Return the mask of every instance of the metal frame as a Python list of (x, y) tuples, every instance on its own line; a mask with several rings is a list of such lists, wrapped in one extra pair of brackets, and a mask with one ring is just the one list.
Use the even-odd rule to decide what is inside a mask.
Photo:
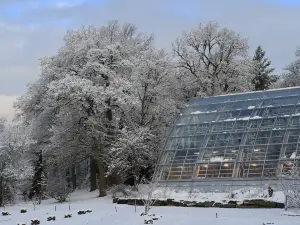
[[(296, 163), (300, 157), (299, 142), (300, 122), (296, 127), (292, 126), (293, 118), (300, 118), (300, 88), (294, 88), (292, 89), (286, 89), (261, 92), (254, 92), (223, 96), (200, 98), (196, 98), (190, 101), (190, 103), (176, 119), (168, 136), (164, 146), (160, 154), (158, 163), (155, 170), (155, 176), (159, 181), (163, 183), (167, 182), (171, 183), (178, 182), (197, 183), (201, 184), (209, 182), (221, 183), (236, 182), (243, 183), (246, 181), (278, 179), (280, 177), (283, 163)], [(204, 155), (210, 150), (211, 155), (217, 154), (217, 150), (222, 150), (223, 156), (212, 157), (207, 161), (204, 160)], [(287, 158), (286, 151), (288, 144), (297, 144), (294, 152)], [(238, 140), (239, 144), (233, 146), (229, 144), (230, 138), (237, 134), (241, 134), (241, 139), (232, 139), (233, 140)], [(160, 162), (167, 152), (174, 152), (173, 157), (165, 164)], [(196, 137), (204, 137), (198, 148), (192, 148), (190, 144), (194, 143), (197, 147)], [(188, 160), (188, 155), (196, 150), (199, 151), (194, 161)], [(199, 169), (203, 164), (206, 169), (204, 178), (199, 178)], [(291, 143), (290, 138), (291, 132), (296, 130), (297, 141)], [(238, 151), (235, 158), (226, 158), (229, 151), (234, 151), (234, 149)], [(197, 132), (204, 124), (208, 126), (207, 132), (200, 134)], [(163, 178), (162, 171), (164, 167), (169, 169), (166, 179)], [(248, 140), (253, 133), (256, 135), (253, 143), (248, 144)], [(247, 147), (251, 151), (247, 153), (251, 157), (245, 159), (243, 155)], [(284, 131), (284, 137), (276, 136), (278, 130)], [(173, 135), (173, 133), (178, 127), (181, 135)], [(229, 167), (233, 165), (232, 172), (227, 172), (225, 167)], [(280, 147), (279, 151), (272, 152), (273, 146)], [(277, 123), (282, 120), (287, 122), (279, 127)], [(210, 165), (214, 165), (219, 169), (214, 170), (210, 170)], [(192, 124), (192, 119), (197, 118), (198, 124)], [(179, 175), (172, 174), (172, 170), (177, 169)], [(264, 123), (270, 121), (270, 126), (263, 127)], [(189, 118), (182, 124), (178, 123), (184, 118)], [(257, 128), (252, 128), (253, 120), (257, 124)], [(237, 125), (243, 126), (244, 130), (237, 129)], [(258, 135), (269, 134), (263, 139)], [(181, 157), (175, 158), (178, 153), (183, 153)], [(226, 130), (226, 128), (231, 122), (231, 128)], [(290, 109), (286, 111), (282, 114), (282, 109)], [(245, 169), (241, 170), (242, 165), (246, 165)], [(217, 139), (222, 136), (228, 139)], [(283, 141), (277, 142), (277, 137)], [(213, 115), (213, 119), (206, 120)], [(269, 175), (264, 172), (271, 171)], [(214, 142), (209, 139), (214, 137)], [(272, 109), (275, 109), (275, 113), (272, 113)], [(181, 149), (178, 143), (182, 144)], [(167, 148), (172, 145), (174, 148)], [(209, 142), (212, 146), (207, 146)], [(263, 155), (258, 153), (263, 151)], [(258, 117), (259, 112), (262, 116)], [(238, 174), (243, 173), (242, 177)], [(216, 170), (215, 174), (211, 173)], [(235, 114), (235, 118), (231, 117)], [(214, 130), (218, 127), (219, 130)]]

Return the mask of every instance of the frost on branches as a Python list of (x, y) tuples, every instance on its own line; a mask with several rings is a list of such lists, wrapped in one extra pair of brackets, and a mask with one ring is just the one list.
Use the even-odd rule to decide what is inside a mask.
[(248, 46), (247, 40), (241, 37), (233, 31), (226, 28), (221, 29), (217, 23), (213, 22), (209, 22), (206, 24), (200, 24), (196, 29), (186, 32), (173, 43), (173, 50), (178, 62), (177, 66), (180, 70), (181, 78), (190, 96), (201, 96), (206, 95), (210, 96), (215, 95), (232, 92), (241, 92), (253, 89), (252, 81), (253, 77), (251, 70), (253, 63), (247, 56)]
[[(16, 107), (27, 123), (32, 124), (33, 137), (39, 147), (43, 149), (43, 154), (47, 158), (46, 163), (48, 180), (53, 179), (56, 173), (54, 169), (58, 164), (64, 164), (60, 172), (61, 182), (67, 177), (67, 173), (78, 163), (89, 158), (96, 162), (98, 177), (99, 196), (104, 196), (106, 187), (109, 180), (108, 172), (112, 171), (119, 176), (125, 174), (119, 170), (112, 169), (111, 161), (107, 160), (112, 155), (111, 151), (119, 151), (121, 146), (127, 145), (126, 140), (139, 130), (144, 132), (142, 138), (138, 137), (133, 139), (138, 145), (135, 150), (139, 151), (143, 147), (147, 153), (150, 149), (151, 143), (143, 137), (161, 136), (176, 109), (171, 93), (177, 93), (173, 89), (171, 71), (169, 60), (164, 52), (155, 49), (153, 45), (153, 37), (138, 33), (136, 27), (130, 23), (122, 25), (116, 21), (110, 21), (107, 26), (97, 28), (90, 26), (68, 32), (64, 38), (65, 44), (55, 56), (42, 59), (41, 66), (41, 74), (37, 82), (29, 86), (27, 93), (19, 99)], [(152, 151), (143, 160), (148, 159), (148, 163), (153, 162)], [(118, 161), (112, 163), (120, 164), (124, 158), (120, 152)], [(128, 148), (124, 148), (124, 155), (128, 154)], [(128, 132), (124, 134), (124, 129)]]
[(292, 87), (299, 86), (300, 86), (300, 47), (297, 48), (295, 56), (296, 54), (297, 59), (284, 68), (284, 72), (281, 76), (277, 83), (273, 86), (276, 88)]
[(29, 159), (28, 154), (28, 150), (31, 144), (29, 137), (27, 128), (21, 123), (16, 122), (10, 125), (5, 125), (5, 120), (0, 118), (0, 207), (7, 203), (13, 201), (15, 194), (19, 191), (21, 191), (25, 188), (27, 188), (28, 180), (32, 175), (32, 168)]

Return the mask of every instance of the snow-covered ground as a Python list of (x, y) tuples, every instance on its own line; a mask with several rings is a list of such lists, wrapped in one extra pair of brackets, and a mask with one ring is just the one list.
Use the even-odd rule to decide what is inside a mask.
[[(71, 211), (69, 212), (68, 203), (59, 204), (52, 200), (48, 200), (37, 206), (35, 212), (32, 204), (19, 204), (5, 208), (12, 215), (6, 216), (0, 215), (0, 225), (17, 225), (19, 221), (29, 225), (31, 219), (40, 218), (41, 224), (74, 225), (97, 225), (101, 224), (106, 225), (143, 225), (145, 217), (141, 217), (140, 214), (143, 210), (143, 207), (137, 207), (136, 213), (134, 206), (112, 204), (112, 198), (97, 198), (97, 192), (90, 193), (82, 191), (71, 194)], [(296, 216), (285, 216), (281, 215), (284, 211), (280, 209), (232, 209), (210, 208), (192, 208), (170, 207), (154, 207), (150, 212), (163, 217), (153, 223), (156, 225), (184, 225), (188, 224), (192, 225), (196, 224), (207, 225), (261, 225), (265, 222), (274, 222), (275, 225), (300, 225), (300, 217)], [(91, 209), (93, 213), (82, 215), (77, 215), (77, 211)], [(56, 221), (47, 221), (47, 217), (51, 215), (56, 216)], [(72, 218), (63, 218), (65, 213), (72, 213)], [(24, 214), (19, 213), (22, 208), (26, 208), (28, 212)], [(216, 212), (218, 216), (216, 219)], [(55, 211), (55, 205), (57, 210)]]
[[(236, 201), (241, 202), (245, 200), (256, 199), (263, 199), (267, 201), (272, 201), (281, 203), (285, 203), (285, 197), (283, 191), (274, 191), (272, 197), (269, 197), (267, 187), (265, 188), (246, 187), (235, 190), (231, 190), (227, 192), (218, 192), (216, 189), (215, 192), (202, 192), (198, 189), (188, 190), (190, 189), (178, 189), (170, 187), (157, 187), (154, 191), (154, 196), (158, 199), (173, 199), (178, 201), (182, 201), (181, 200), (202, 202), (209, 201), (221, 202)], [(145, 197), (149, 188), (147, 186), (139, 186), (140, 193), (144, 193)], [(128, 198), (138, 198), (140, 197), (137, 193), (130, 191), (126, 190), (129, 194)], [(117, 197), (123, 197), (122, 193), (118, 193)]]

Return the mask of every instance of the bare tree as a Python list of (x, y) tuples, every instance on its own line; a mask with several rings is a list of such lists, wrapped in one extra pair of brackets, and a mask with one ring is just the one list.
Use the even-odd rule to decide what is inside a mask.
[(184, 32), (182, 36), (176, 39), (176, 40), (173, 44), (173, 51), (178, 60), (177, 61), (177, 67), (183, 71), (179, 74), (184, 74), (183, 79), (188, 79), (190, 80), (189, 84), (190, 88), (194, 88), (193, 95), (213, 95), (235, 91), (241, 91), (251, 89), (251, 79), (248, 75), (250, 74), (251, 62), (247, 58), (248, 45), (247, 40), (241, 37), (233, 31), (226, 28), (220, 29), (218, 24), (215, 22), (209, 22), (206, 24), (200, 24), (198, 28), (194, 29), (189, 32)]
[(154, 180), (152, 181), (146, 180), (148, 179), (143, 178), (140, 183), (140, 186), (138, 192), (139, 199), (140, 197), (143, 202), (144, 206), (144, 212), (141, 214), (144, 215), (148, 215), (148, 214), (152, 207), (154, 205), (158, 198), (158, 194), (157, 196), (156, 191), (158, 188), (158, 182)]

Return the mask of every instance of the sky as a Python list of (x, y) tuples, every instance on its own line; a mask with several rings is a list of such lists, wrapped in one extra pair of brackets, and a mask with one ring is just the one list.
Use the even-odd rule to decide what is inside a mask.
[(187, 31), (195, 27), (201, 22), (206, 22), (210, 20), (218, 21), (221, 26), (230, 28), (249, 40), (251, 54), (258, 45), (262, 45), (277, 72), (294, 59), (294, 54), (297, 46), (300, 46), (300, 29), (296, 26), (300, 20), (300, 0), (0, 0), (0, 116), (7, 116), (11, 119), (13, 114), (12, 104), (15, 99), (26, 91), (26, 85), (35, 81), (39, 74), (39, 58), (46, 56), (54, 55), (63, 44), (63, 37), (68, 29), (75, 29), (85, 25), (91, 25), (100, 26), (106, 24), (108, 20), (118, 20), (122, 22), (134, 23), (141, 32), (155, 35), (157, 46), (170, 50), (172, 42), (185, 30)]

